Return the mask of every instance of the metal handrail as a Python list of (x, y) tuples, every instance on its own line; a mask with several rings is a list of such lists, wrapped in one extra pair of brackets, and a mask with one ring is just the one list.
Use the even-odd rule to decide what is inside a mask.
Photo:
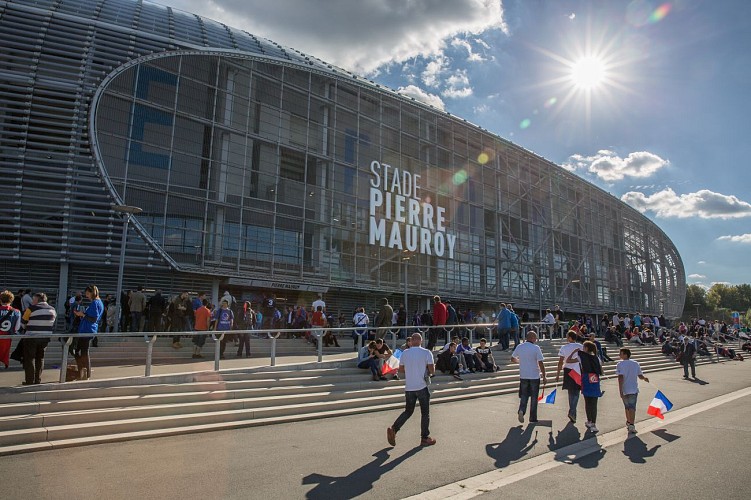
[(214, 371), (220, 371), (220, 345), (225, 335), (250, 333), (259, 334), (262, 339), (264, 333), (271, 342), (270, 366), (276, 366), (276, 354), (277, 340), (282, 333), (294, 334), (311, 332), (315, 336), (317, 343), (317, 356), (318, 362), (322, 362), (322, 335), (327, 331), (334, 333), (351, 334), (355, 331), (366, 331), (368, 335), (373, 333), (386, 339), (391, 335), (391, 344), (394, 349), (396, 345), (399, 331), (406, 331), (408, 336), (412, 333), (426, 334), (432, 329), (445, 329), (452, 332), (454, 328), (466, 328), (471, 334), (477, 328), (485, 328), (489, 330), (492, 346), (492, 331), (495, 327), (495, 323), (477, 323), (456, 325), (425, 326), (411, 325), (382, 327), (358, 326), (328, 328), (318, 327), (287, 329), (254, 329), (219, 331), (186, 331), (136, 332), (84, 333), (41, 333), (12, 335), (21, 339), (45, 339), (64, 338), (59, 380), (61, 384), (65, 382), (68, 358), (68, 348), (75, 338), (88, 338), (95, 337), (103, 339), (112, 338), (142, 337), (147, 346), (147, 350), (144, 373), (146, 377), (151, 376), (151, 371), (154, 345), (159, 337), (172, 337), (177, 335), (187, 337), (210, 334), (215, 343)]

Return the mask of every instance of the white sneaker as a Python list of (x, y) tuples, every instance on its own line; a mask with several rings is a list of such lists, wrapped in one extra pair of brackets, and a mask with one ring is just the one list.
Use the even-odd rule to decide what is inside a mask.
[(585, 427), (588, 429), (592, 428), (595, 425), (592, 422), (588, 421), (585, 422)]
[(637, 432), (635, 427), (634, 424), (628, 424), (627, 427), (628, 433), (631, 434), (636, 434)]
[(520, 423), (524, 423), (524, 413), (521, 411), (519, 411), (518, 414), (518, 420)]
[(592, 424), (589, 428), (590, 432), (594, 433), (598, 433), (599, 431), (595, 424)]

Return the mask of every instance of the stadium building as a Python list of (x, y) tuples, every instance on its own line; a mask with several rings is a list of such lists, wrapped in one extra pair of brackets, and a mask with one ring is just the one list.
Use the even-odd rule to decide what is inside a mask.
[(558, 304), (566, 311), (593, 313), (642, 311), (674, 317), (681, 315), (686, 287), (684, 267), (676, 248), (659, 227), (616, 198), (540, 156), (465, 121), (300, 52), (210, 20), (145, 1), (117, 0), (0, 0), (0, 170), (4, 183), (0, 206), (0, 287), (45, 290), (53, 299), (93, 282), (105, 293), (116, 293), (124, 220), (116, 205), (141, 207), (127, 227), (124, 285), (171, 292), (206, 290), (215, 297), (227, 289), (238, 297), (253, 298), (270, 291), (291, 302), (309, 303), (316, 293), (325, 293), (330, 306), (349, 315), (356, 304), (372, 309), (380, 296), (399, 304), (407, 295), (409, 311), (426, 307), (428, 298), (437, 293), (462, 305), (489, 310), (503, 300), (532, 311)]

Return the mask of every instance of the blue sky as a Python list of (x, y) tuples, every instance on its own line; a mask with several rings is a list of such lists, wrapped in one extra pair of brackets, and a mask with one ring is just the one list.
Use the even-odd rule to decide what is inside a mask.
[(689, 283), (751, 283), (751, 181), (746, 163), (751, 154), (748, 120), (751, 114), (751, 2), (743, 0), (607, 1), (543, 0), (318, 0), (159, 0), (163, 4), (209, 17), (315, 56), (441, 108), (512, 141), (572, 171), (623, 200), (656, 222), (676, 244), (684, 262)]

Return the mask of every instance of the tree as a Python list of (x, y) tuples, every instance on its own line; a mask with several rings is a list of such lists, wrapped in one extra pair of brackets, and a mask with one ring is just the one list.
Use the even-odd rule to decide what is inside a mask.
[(703, 311), (707, 311), (706, 290), (698, 285), (692, 284), (687, 287), (685, 302), (684, 304), (683, 317), (687, 318), (693, 317), (696, 312), (696, 306), (693, 304), (699, 304), (699, 308)]

